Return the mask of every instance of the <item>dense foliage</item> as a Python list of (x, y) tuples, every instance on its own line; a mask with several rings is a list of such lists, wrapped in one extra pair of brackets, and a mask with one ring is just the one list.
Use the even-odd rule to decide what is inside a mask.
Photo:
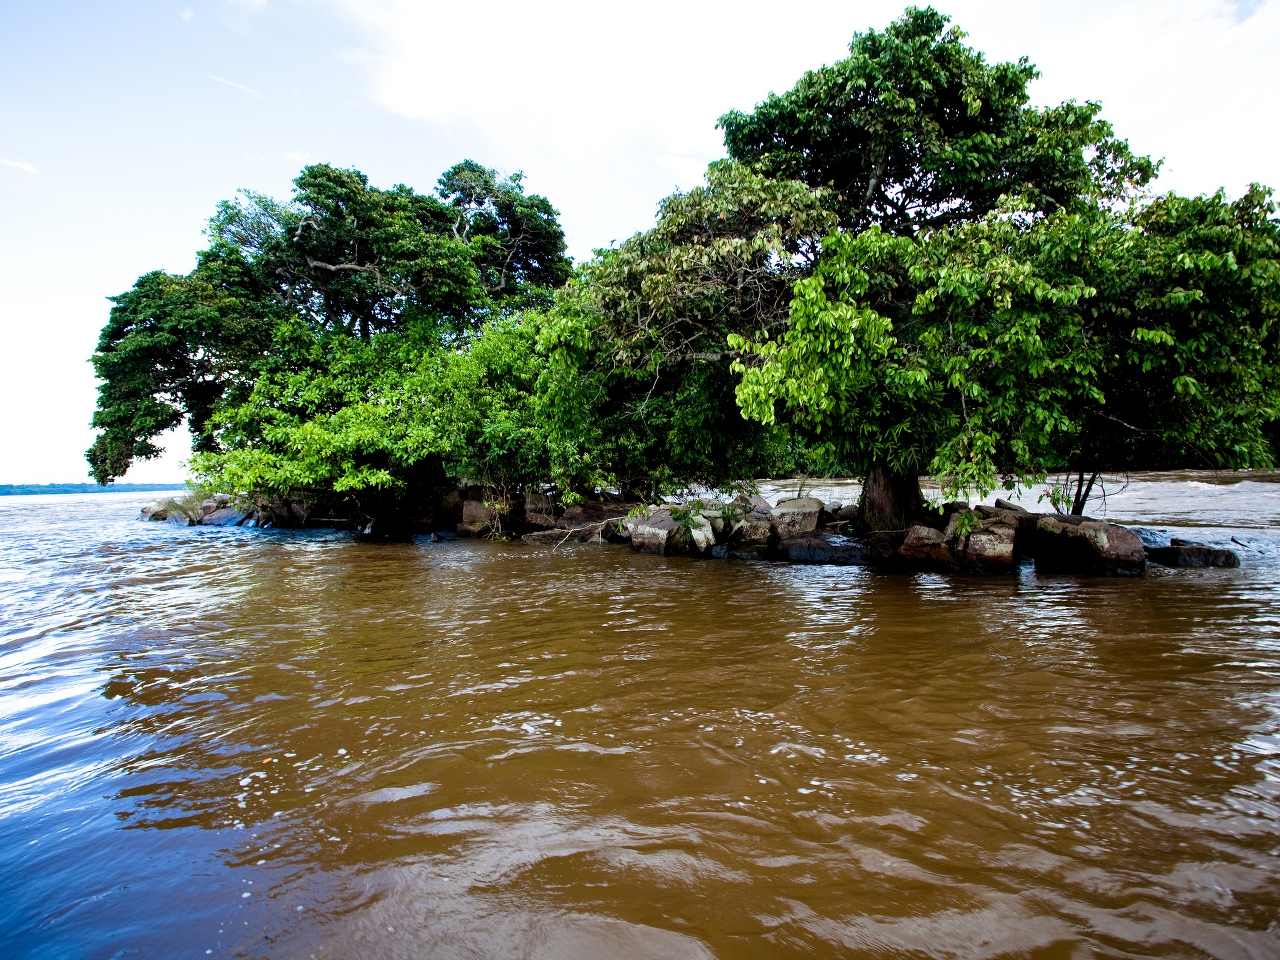
[(864, 520), (870, 527), (896, 527), (921, 505), (919, 474), (938, 475), (946, 493), (989, 490), (1069, 468), (1077, 477), (1076, 511), (1100, 471), (1182, 466), (1269, 467), (1276, 435), (1280, 237), (1269, 192), (1255, 185), (1240, 199), (1148, 195), (1157, 166), (1116, 137), (1095, 103), (1031, 107), (1026, 85), (1037, 75), (1028, 62), (990, 64), (935, 10), (910, 8), (885, 30), (854, 35), (848, 58), (804, 75), (793, 89), (720, 119), (729, 158), (709, 166), (704, 185), (661, 201), (655, 226), (573, 268), (552, 203), (471, 160), (450, 168), (430, 194), (372, 187), (359, 171), (307, 166), (287, 203), (249, 192), (219, 206), (195, 269), (184, 277), (150, 272), (117, 298), (93, 360), (102, 382), (90, 466), (100, 483), (122, 476), (133, 461), (157, 455), (156, 435), (185, 421), (194, 436), (193, 473), (210, 487), (260, 496), (300, 495), (367, 516), (397, 515), (459, 483), (483, 484), (501, 496), (552, 483), (566, 498), (609, 487), (631, 498), (800, 470), (865, 478)]

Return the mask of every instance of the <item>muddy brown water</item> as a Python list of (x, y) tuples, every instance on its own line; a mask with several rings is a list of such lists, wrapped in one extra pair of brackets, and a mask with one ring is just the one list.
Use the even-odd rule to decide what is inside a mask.
[(1108, 500), (1108, 516), (1240, 548), (1240, 570), (1153, 570), (1138, 582), (1022, 575), (985, 579), (637, 556), (624, 547), (539, 548), (485, 542), (374, 544), (329, 531), (262, 532), (137, 523), (138, 496), (4, 498), (0, 512), (0, 956), (15, 957), (785, 958), (790, 957), (1280, 957), (1280, 484), (1168, 476), (1142, 479)]

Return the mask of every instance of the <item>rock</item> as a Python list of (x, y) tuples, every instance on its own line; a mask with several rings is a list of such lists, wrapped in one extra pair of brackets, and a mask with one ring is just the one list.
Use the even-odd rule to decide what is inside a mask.
[(606, 521), (625, 518), (637, 505), (628, 503), (606, 503), (590, 501), (567, 508), (562, 515), (563, 524), (569, 528), (589, 524), (602, 524)]
[(656, 507), (651, 509), (648, 517), (638, 517), (626, 519), (623, 524), (630, 535), (632, 548), (641, 552), (664, 555), (685, 552), (689, 542), (689, 534), (685, 526), (671, 516), (669, 508)]
[(857, 504), (848, 504), (843, 506), (837, 511), (833, 511), (836, 521), (843, 523), (852, 521), (857, 519), (858, 515), (858, 508)]
[(201, 509), (201, 517), (207, 516), (219, 510), (227, 508), (230, 504), (231, 499), (229, 495), (224, 493), (220, 493), (202, 502)]
[(775, 537), (773, 525), (768, 517), (754, 511), (747, 514), (734, 525), (729, 535), (728, 542), (733, 549), (760, 547), (767, 547)]
[(901, 545), (896, 552), (911, 569), (943, 571), (954, 571), (960, 569), (960, 559), (955, 550), (948, 542), (948, 535), (943, 531), (917, 522), (908, 529)]
[(249, 514), (228, 506), (224, 506), (203, 514), (199, 522), (201, 525), (214, 526), (239, 526), (248, 518)]
[(772, 514), (773, 506), (763, 497), (758, 495), (754, 495), (749, 499), (748, 504), (756, 511), (768, 515)]
[(981, 574), (1005, 574), (1015, 572), (1018, 566), (1018, 554), (1016, 550), (1017, 526), (998, 518), (985, 521), (980, 529), (972, 531), (964, 541), (961, 565), (965, 572)]
[(192, 526), (196, 524), (195, 520), (186, 516), (176, 510), (168, 512), (164, 522), (166, 522), (181, 526)]
[(1013, 505), (1014, 509), (1008, 509), (1000, 505), (1010, 502), (997, 499), (995, 506), (979, 505), (973, 508), (984, 520), (999, 520), (1009, 525), (1016, 531), (1015, 544), (1015, 551), (1018, 557), (1031, 555), (1034, 549), (1035, 527), (1040, 515), (1030, 513)]
[(1139, 537), (1142, 541), (1144, 545), (1149, 551), (1153, 548), (1171, 546), (1171, 541), (1168, 532), (1142, 527), (1131, 528)]
[(729, 554), (729, 549), (727, 544), (717, 544), (711, 548), (711, 556), (716, 559), (727, 559)]
[(1150, 548), (1146, 551), (1147, 560), (1163, 566), (1193, 568), (1212, 567), (1235, 568), (1241, 565), (1240, 556), (1232, 550), (1212, 547), (1206, 545), (1190, 543), (1175, 538), (1169, 546)]
[(997, 498), (994, 503), (995, 509), (1022, 514), (1028, 514), (1028, 511), (1019, 505), (1010, 501)]
[(771, 512), (778, 538), (784, 540), (814, 532), (818, 528), (819, 517), (824, 508), (822, 501), (808, 496), (779, 502)]
[(898, 566), (902, 560), (897, 551), (904, 543), (906, 536), (906, 531), (878, 531), (865, 540), (869, 562), (891, 567)]
[(524, 543), (548, 545), (554, 546), (565, 543), (584, 543), (600, 539), (600, 531), (593, 526), (583, 526), (578, 528), (555, 529), (536, 531), (526, 534), (521, 538)]
[(524, 515), (524, 525), (526, 529), (537, 530), (553, 529), (560, 525), (559, 521), (555, 514), (555, 505), (551, 498), (543, 494), (527, 494), (525, 498)]
[(459, 536), (472, 537), (480, 537), (492, 531), (496, 524), (498, 515), (495, 508), (481, 500), (475, 499), (470, 499), (463, 502), (461, 512), (462, 520), (455, 528)]
[(801, 536), (781, 540), (774, 551), (778, 559), (799, 564), (815, 564), (849, 566), (865, 565), (868, 561), (868, 550), (865, 543), (829, 530), (823, 530)]
[(463, 502), (462, 509), (462, 523), (491, 523), (496, 514), (495, 509), (481, 500), (468, 500)]
[(691, 519), (691, 524), (688, 530), (691, 548), (699, 554), (707, 554), (715, 544), (715, 534), (710, 520), (700, 515), (694, 515)]
[(166, 506), (163, 502), (156, 502), (145, 506), (141, 509), (139, 519), (143, 520), (159, 522), (164, 521), (168, 519), (168, 512)]
[(835, 500), (825, 503), (825, 510), (835, 516), (843, 509), (844, 505), (841, 501)]
[(1141, 538), (1134, 532), (1122, 527), (1088, 518), (1058, 515), (1038, 517), (1033, 546), (1037, 572), (1070, 573), (1112, 576), (1140, 576), (1145, 569), (1146, 553)]

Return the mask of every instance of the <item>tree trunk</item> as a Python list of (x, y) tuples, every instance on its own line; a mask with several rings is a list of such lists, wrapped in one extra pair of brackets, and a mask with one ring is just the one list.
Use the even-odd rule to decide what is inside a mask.
[(1099, 474), (1098, 471), (1093, 471), (1086, 481), (1084, 471), (1079, 471), (1071, 514), (1075, 516), (1082, 516), (1093, 486)]
[(924, 501), (917, 476), (913, 474), (901, 474), (884, 465), (878, 465), (865, 477), (861, 498), (861, 524), (868, 530), (901, 530), (908, 527), (916, 513), (922, 508)]

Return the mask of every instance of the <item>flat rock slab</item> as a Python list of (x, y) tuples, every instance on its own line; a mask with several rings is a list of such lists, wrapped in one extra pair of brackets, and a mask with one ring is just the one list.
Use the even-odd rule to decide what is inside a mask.
[(1232, 550), (1196, 544), (1179, 544), (1147, 549), (1147, 558), (1150, 562), (1169, 567), (1201, 568), (1210, 567), (1235, 568), (1241, 565), (1240, 557)]
[(862, 566), (870, 562), (867, 547), (862, 541), (833, 532), (819, 531), (808, 535), (789, 538), (780, 541), (775, 549), (777, 559), (797, 564), (851, 566)]
[(247, 519), (248, 514), (230, 507), (221, 507), (203, 515), (199, 521), (200, 525), (213, 526), (239, 526)]

